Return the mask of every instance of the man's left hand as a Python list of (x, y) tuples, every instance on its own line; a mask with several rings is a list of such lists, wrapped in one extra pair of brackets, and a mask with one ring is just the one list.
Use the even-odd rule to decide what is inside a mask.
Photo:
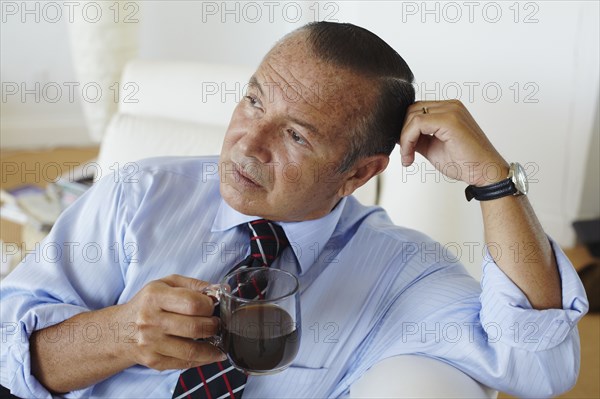
[(441, 172), (450, 178), (478, 186), (483, 186), (491, 184), (506, 178), (509, 166), (488, 139), (464, 105), (458, 100), (446, 101), (417, 101), (409, 107), (407, 113), (400, 138), (400, 143), (403, 166), (410, 166), (415, 160), (415, 151), (420, 153)]

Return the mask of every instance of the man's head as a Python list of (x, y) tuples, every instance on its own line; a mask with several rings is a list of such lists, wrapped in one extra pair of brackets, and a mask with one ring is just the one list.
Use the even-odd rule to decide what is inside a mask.
[(313, 219), (326, 215), (342, 197), (350, 194), (373, 176), (384, 170), (399, 136), (407, 107), (414, 101), (413, 76), (403, 59), (390, 47), (373, 33), (354, 25), (319, 22), (304, 26), (283, 38), (265, 57), (250, 81), (247, 94), (234, 111), (221, 153), (221, 195), (231, 206), (241, 212), (277, 220), (293, 221)]
[(378, 154), (390, 154), (398, 140), (407, 107), (415, 101), (415, 91), (412, 85), (414, 78), (412, 71), (402, 57), (383, 40), (368, 30), (354, 25), (326, 22), (315, 22), (299, 28), (299, 32), (306, 31), (308, 40), (316, 56), (341, 67), (349, 69), (372, 81), (373, 87), (377, 92), (377, 97), (368, 114), (353, 130), (350, 150), (339, 170), (345, 171), (360, 157)]

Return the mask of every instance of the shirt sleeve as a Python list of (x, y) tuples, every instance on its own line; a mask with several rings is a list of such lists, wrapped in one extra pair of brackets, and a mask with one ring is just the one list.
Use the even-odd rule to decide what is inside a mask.
[(485, 262), (481, 287), (459, 263), (449, 264), (423, 265), (424, 273), (405, 289), (394, 292), (384, 316), (378, 321), (354, 359), (356, 366), (346, 376), (341, 386), (348, 386), (376, 363), (389, 357), (406, 354), (414, 354), (431, 357), (452, 365), (488, 387), (521, 397), (551, 397), (566, 391), (575, 384), (579, 369), (580, 347), (576, 323), (587, 312), (588, 304), (582, 284), (568, 259), (553, 241), (552, 244), (561, 278), (563, 309), (534, 310), (521, 290), (487, 256)]
[(528, 351), (541, 351), (554, 348), (562, 343), (574, 329), (578, 321), (587, 313), (588, 305), (586, 294), (578, 275), (567, 257), (557, 244), (550, 240), (556, 258), (562, 286), (562, 309), (537, 310), (532, 307), (525, 295), (500, 269), (492, 259), (488, 251), (484, 259), (482, 282), (481, 281), (482, 293), (480, 298), (482, 306), (480, 316), (483, 325), (493, 325), (503, 332), (497, 339), (504, 344)]
[[(33, 248), (26, 248), (27, 255), (23, 262), (2, 281), (0, 315), (1, 320), (2, 342), (0, 353), (0, 383), (18, 397), (51, 397), (50, 393), (31, 375), (29, 339), (33, 332), (58, 323), (82, 312), (103, 308), (116, 303), (124, 285), (123, 275), (131, 260), (123, 239), (131, 206), (126, 203), (123, 192), (127, 186), (119, 174), (101, 179), (62, 214), (47, 237)], [(78, 392), (71, 392), (74, 397)]]

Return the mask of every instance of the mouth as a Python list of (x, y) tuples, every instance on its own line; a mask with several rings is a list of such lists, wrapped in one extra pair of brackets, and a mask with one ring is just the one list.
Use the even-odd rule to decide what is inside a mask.
[(250, 174), (244, 171), (244, 167), (239, 163), (233, 162), (233, 177), (236, 182), (241, 184), (246, 187), (255, 188), (262, 187), (258, 179)]

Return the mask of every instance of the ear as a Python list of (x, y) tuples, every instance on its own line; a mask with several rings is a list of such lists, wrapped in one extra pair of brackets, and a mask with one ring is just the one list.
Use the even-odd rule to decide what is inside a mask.
[(357, 189), (366, 183), (368, 180), (382, 172), (387, 166), (389, 162), (389, 156), (382, 154), (375, 155), (359, 159), (351, 169), (345, 173), (345, 180), (338, 193), (341, 197), (350, 195)]

